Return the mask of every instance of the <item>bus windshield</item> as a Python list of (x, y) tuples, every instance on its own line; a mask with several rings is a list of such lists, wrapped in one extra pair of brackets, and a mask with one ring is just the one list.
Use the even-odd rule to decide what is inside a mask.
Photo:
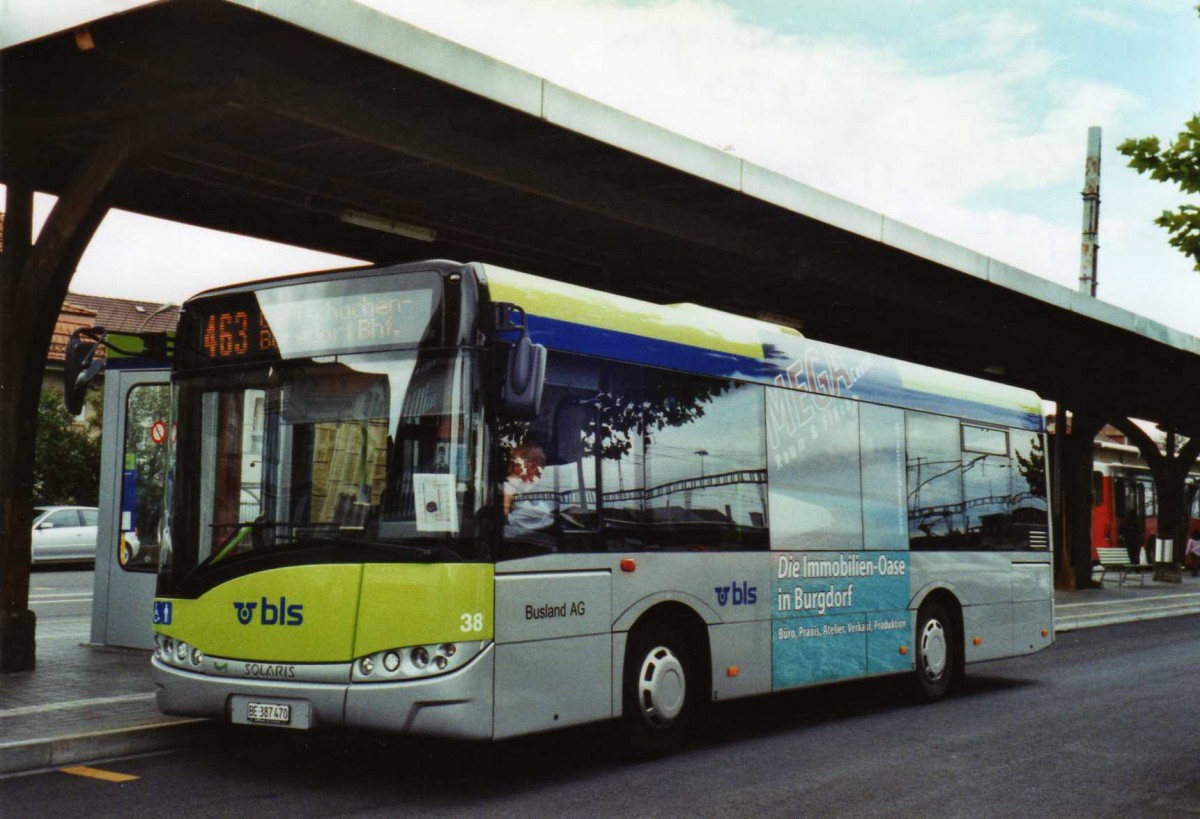
[(486, 445), (479, 420), (478, 369), (473, 352), (395, 351), (383, 353), (330, 356), (181, 377), (177, 382), (179, 410), (175, 502), (170, 550), (163, 558), (164, 584), (220, 582), (233, 574), (279, 565), (352, 560), (482, 560), (486, 554), (479, 532), (479, 507), (487, 495), (481, 483)]

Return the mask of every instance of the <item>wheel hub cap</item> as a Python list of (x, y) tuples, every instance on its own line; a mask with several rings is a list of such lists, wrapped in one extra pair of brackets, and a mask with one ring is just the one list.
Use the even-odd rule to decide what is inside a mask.
[(946, 669), (948, 656), (948, 647), (946, 642), (945, 629), (939, 621), (931, 620), (926, 623), (921, 635), (921, 655), (925, 676), (932, 681), (940, 678)]
[(665, 727), (671, 724), (683, 710), (686, 694), (686, 685), (683, 664), (669, 648), (659, 646), (648, 653), (642, 664), (638, 680), (638, 700), (643, 718), (652, 726)]

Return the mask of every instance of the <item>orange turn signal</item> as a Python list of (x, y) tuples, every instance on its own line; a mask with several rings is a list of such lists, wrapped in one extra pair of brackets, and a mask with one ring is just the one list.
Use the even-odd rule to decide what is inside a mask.
[(727, 676), (732, 678), (739, 676), (740, 668), (737, 666), (731, 666), (727, 668)]
[(1045, 629), (1043, 629), (1041, 633), (1042, 638), (1047, 638), (1049, 635), (1049, 631)]
[(623, 572), (633, 572), (636, 568), (636, 563), (634, 559), (630, 558), (622, 558), (620, 562), (620, 567)]
[(906, 646), (901, 646), (899, 649), (899, 653), (902, 655), (907, 655), (908, 651), (908, 647)]
[(973, 643), (976, 647), (977, 646), (981, 645), (982, 641), (981, 637), (976, 636), (978, 637), (973, 638)]

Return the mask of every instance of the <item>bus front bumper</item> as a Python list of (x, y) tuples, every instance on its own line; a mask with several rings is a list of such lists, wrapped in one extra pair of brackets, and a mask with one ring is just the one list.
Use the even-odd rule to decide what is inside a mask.
[(283, 701), (308, 704), (307, 728), (341, 727), (356, 728), (429, 736), (470, 739), (487, 739), (493, 736), (492, 688), (494, 675), (494, 646), (489, 645), (471, 662), (459, 670), (441, 676), (397, 682), (365, 683), (319, 683), (272, 679), (268, 680), (209, 675), (182, 670), (152, 657), (152, 676), (156, 685), (157, 708), (165, 714), (204, 717), (234, 721), (245, 709), (246, 699), (266, 702)]

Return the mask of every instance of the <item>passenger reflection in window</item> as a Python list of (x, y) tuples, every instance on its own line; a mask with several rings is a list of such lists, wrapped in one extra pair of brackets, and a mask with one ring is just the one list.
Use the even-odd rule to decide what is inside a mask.
[(554, 524), (553, 505), (550, 500), (539, 496), (536, 490), (545, 470), (546, 458), (543, 448), (535, 441), (528, 440), (513, 449), (503, 490), (504, 534), (505, 539), (522, 541), (551, 549), (555, 541), (548, 531)]

